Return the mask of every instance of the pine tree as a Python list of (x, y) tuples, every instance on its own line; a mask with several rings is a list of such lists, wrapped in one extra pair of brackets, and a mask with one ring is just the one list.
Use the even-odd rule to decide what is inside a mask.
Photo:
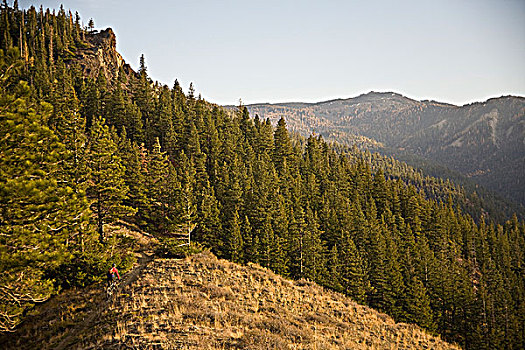
[(204, 188), (200, 207), (197, 231), (196, 234), (196, 239), (212, 249), (213, 253), (220, 255), (223, 247), (222, 246), (221, 238), (223, 229), (220, 219), (220, 207), (215, 195), (213, 188), (209, 184)]
[(258, 237), (253, 231), (252, 226), (249, 220), (248, 216), (245, 216), (241, 227), (243, 233), (243, 237), (245, 249), (244, 250), (245, 261), (258, 262), (259, 250), (259, 242)]
[(171, 216), (169, 212), (169, 187), (168, 183), (169, 173), (169, 161), (165, 153), (161, 151), (160, 142), (158, 138), (151, 151), (148, 156), (147, 163), (147, 175), (146, 179), (148, 199), (148, 206), (146, 210), (146, 219), (150, 224), (149, 230), (161, 234), (169, 233), (173, 225)]
[(386, 262), (387, 257), (386, 254), (386, 244), (384, 236), (380, 230), (375, 229), (371, 232), (369, 249), (367, 253), (370, 268), (369, 272), (370, 288), (367, 294), (367, 300), (370, 306), (381, 310), (385, 310), (384, 306), (385, 294), (385, 290), (387, 289)]
[(348, 232), (343, 232), (341, 239), (341, 247), (338, 256), (341, 265), (340, 270), (340, 282), (342, 290), (345, 294), (351, 297), (358, 302), (362, 303), (365, 299), (365, 294), (366, 290), (365, 285), (365, 275), (363, 269), (363, 262), (361, 256)]
[[(147, 72), (144, 55), (141, 55), (140, 60), (140, 64), (138, 78), (134, 78), (132, 81), (133, 101), (139, 109), (141, 117), (144, 122), (144, 140), (147, 147), (151, 147), (155, 144), (156, 138), (160, 136), (160, 124), (157, 116), (154, 112), (154, 103), (152, 90)], [(135, 126), (138, 130), (139, 125)]]
[(303, 243), (304, 253), (304, 277), (314, 281), (321, 281), (324, 276), (325, 260), (324, 262), (325, 254), (325, 248), (321, 239), (321, 232), (319, 228), (317, 215), (314, 214), (310, 207), (308, 207), (306, 220), (307, 222)]
[(255, 150), (257, 154), (262, 154), (264, 153), (271, 154), (273, 147), (273, 128), (271, 123), (268, 118), (265, 122), (260, 124), (259, 128), (256, 127), (257, 132), (256, 139), (256, 143)]
[(117, 145), (113, 139), (108, 126), (104, 125), (104, 120), (100, 118), (95, 118), (90, 133), (88, 145), (88, 165), (91, 171), (90, 177), (87, 190), (88, 197), (91, 203), (91, 209), (95, 215), (95, 219), (100, 241), (104, 242), (104, 235), (103, 226), (126, 216), (131, 216), (134, 212), (133, 208), (124, 205), (123, 202), (126, 198), (129, 190), (124, 181), (125, 169), (118, 154)]
[(274, 142), (273, 159), (276, 169), (280, 173), (282, 173), (289, 162), (292, 154), (292, 147), (288, 132), (286, 129), (286, 124), (284, 118), (281, 118), (278, 122), (274, 135)]
[(58, 181), (59, 168), (58, 164), (68, 157), (67, 151), (54, 132), (44, 125), (51, 113), (51, 107), (48, 103), (38, 106), (42, 114), (37, 114), (26, 101), (30, 90), (26, 83), (19, 82), (16, 95), (1, 91), (0, 100), (0, 188), (0, 276), (0, 330), (10, 330), (20, 321), (21, 313), (36, 302), (45, 300), (55, 291), (52, 280), (44, 277), (45, 270), (57, 266), (70, 258), (67, 249), (67, 238), (77, 235), (86, 227), (87, 221), (86, 200), (82, 193), (77, 193), (65, 183)]
[(240, 129), (244, 137), (244, 141), (251, 147), (253, 148), (255, 144), (255, 137), (256, 131), (252, 119), (251, 119), (247, 108), (241, 104), (239, 107), (240, 121)]
[(402, 300), (404, 297), (405, 286), (403, 280), (401, 272), (401, 268), (399, 265), (399, 257), (396, 243), (393, 240), (389, 231), (385, 229), (383, 234), (385, 238), (386, 248), (386, 260), (384, 273), (386, 280), (386, 284), (384, 285), (382, 306), (386, 312), (396, 319), (401, 319), (404, 315), (402, 308)]
[(422, 229), (421, 224), (421, 210), (417, 196), (414, 195), (410, 197), (407, 204), (405, 220), (410, 224), (414, 234), (418, 238), (421, 234)]
[(122, 161), (122, 164), (125, 168), (125, 183), (129, 190), (123, 204), (135, 209), (135, 213), (133, 221), (141, 227), (146, 227), (146, 222), (147, 210), (149, 206), (148, 197), (148, 191), (146, 186), (147, 164), (147, 151), (142, 147), (139, 148), (136, 144), (131, 142), (127, 135), (126, 129), (124, 126), (118, 144), (118, 153)]
[(342, 260), (340, 259), (340, 255), (337, 244), (334, 244), (332, 248), (329, 253), (327, 261), (328, 265), (328, 273), (327, 278), (325, 281), (325, 285), (330, 288), (338, 292), (343, 292), (344, 289), (342, 285), (341, 271), (342, 269)]
[(306, 226), (303, 208), (297, 205), (294, 211), (293, 209), (290, 214), (289, 229), (289, 244), (288, 249), (290, 265), (290, 273), (295, 278), (300, 278), (304, 277), (304, 242), (305, 226)]
[[(47, 122), (53, 129), (55, 133), (67, 149), (66, 156), (59, 164), (60, 171), (57, 175), (57, 180), (71, 188), (76, 195), (84, 198), (89, 176), (89, 170), (86, 163), (86, 151), (85, 146), (87, 141), (85, 133), (85, 119), (80, 114), (79, 100), (73, 87), (72, 79), (67, 71), (63, 61), (60, 59), (57, 64), (56, 79), (53, 85), (50, 98), (53, 105), (53, 112)], [(68, 245), (75, 240), (79, 242), (81, 249), (83, 249), (84, 239), (85, 234), (82, 233), (68, 238)], [(80, 221), (71, 225), (78, 225), (82, 226), (83, 218), (79, 217)], [(85, 201), (83, 210), (87, 210), (89, 205)], [(81, 227), (80, 232), (88, 231), (85, 227)]]
[(179, 216), (180, 223), (179, 224), (180, 231), (186, 233), (188, 238), (188, 243), (191, 243), (191, 236), (192, 232), (195, 227), (196, 213), (197, 206), (196, 205), (196, 200), (194, 191), (195, 185), (195, 169), (190, 159), (186, 156), (184, 152), (181, 152), (177, 166), (178, 180), (180, 184), (171, 197), (177, 200), (180, 207)]
[(411, 323), (415, 323), (424, 328), (432, 332), (436, 330), (436, 325), (433, 319), (433, 314), (431, 308), (430, 299), (422, 282), (416, 277), (412, 277), (412, 278), (407, 285), (406, 292), (406, 303), (405, 312), (406, 316), (405, 321)]
[(272, 215), (273, 219), (272, 225), (275, 237), (275, 242), (273, 248), (273, 254), (271, 266), (272, 270), (281, 275), (286, 276), (288, 273), (288, 255), (286, 249), (287, 249), (289, 236), (288, 231), (288, 225), (287, 210), (285, 204), (285, 200), (283, 196), (279, 194), (276, 199), (277, 207)]
[(271, 220), (269, 216), (266, 216), (261, 228), (258, 233), (259, 239), (259, 256), (258, 260), (261, 265), (265, 267), (269, 267), (272, 265), (273, 251), (275, 242), (275, 238), (273, 229), (271, 224)]
[(94, 31), (94, 22), (93, 18), (90, 18), (88, 22), (88, 25), (89, 33), (93, 33)]
[(239, 220), (239, 215), (237, 211), (232, 215), (232, 220), (230, 224), (227, 228), (227, 231), (225, 235), (225, 252), (227, 257), (232, 261), (238, 263), (243, 263), (243, 242), (240, 223)]
[(81, 88), (80, 98), (82, 102), (81, 115), (86, 118), (86, 127), (89, 129), (93, 123), (93, 119), (101, 115), (102, 111), (101, 102), (101, 95), (96, 83), (93, 79), (89, 78), (84, 82)]
[(381, 216), (386, 208), (388, 203), (387, 204), (388, 190), (386, 184), (385, 178), (382, 169), (380, 169), (374, 174), (373, 187), (373, 196), (376, 203), (377, 212), (378, 216)]

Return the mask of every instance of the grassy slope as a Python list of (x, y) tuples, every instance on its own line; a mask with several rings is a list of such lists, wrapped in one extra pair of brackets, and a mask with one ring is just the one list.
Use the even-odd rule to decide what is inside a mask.
[(0, 348), (33, 349), (106, 349), (129, 348), (152, 349), (348, 349), (372, 348), (377, 349), (447, 349), (455, 347), (427, 334), (415, 326), (395, 323), (390, 317), (358, 304), (343, 296), (306, 281), (289, 281), (257, 265), (241, 266), (218, 259), (208, 252), (185, 259), (142, 259), (136, 269), (126, 276), (119, 294), (113, 304), (105, 301), (101, 286), (69, 291), (57, 296), (38, 308), (38, 314), (27, 319), (17, 332), (0, 338)]

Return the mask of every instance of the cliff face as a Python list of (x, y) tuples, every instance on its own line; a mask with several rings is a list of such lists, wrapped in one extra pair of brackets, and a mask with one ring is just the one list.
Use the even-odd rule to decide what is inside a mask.
[(124, 60), (120, 54), (116, 51), (116, 35), (110, 27), (104, 30), (86, 35), (86, 46), (77, 50), (76, 56), (66, 63), (71, 65), (77, 63), (79, 64), (85, 76), (96, 78), (99, 74), (100, 70), (102, 70), (108, 82), (111, 82), (118, 78), (121, 73), (129, 76), (135, 73), (131, 67)]

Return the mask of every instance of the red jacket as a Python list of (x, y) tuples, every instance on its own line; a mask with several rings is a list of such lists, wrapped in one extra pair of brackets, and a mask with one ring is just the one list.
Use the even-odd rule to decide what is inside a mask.
[(109, 271), (110, 274), (116, 274), (119, 280), (120, 280), (120, 278), (118, 270), (117, 271), (116, 267), (112, 267)]

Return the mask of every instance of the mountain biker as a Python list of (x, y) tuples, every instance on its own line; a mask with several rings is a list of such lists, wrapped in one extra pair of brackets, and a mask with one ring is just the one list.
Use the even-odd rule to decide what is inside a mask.
[(114, 264), (113, 262), (112, 267), (108, 272), (107, 277), (108, 286), (110, 286), (113, 281), (116, 278), (114, 277), (118, 277), (118, 280), (120, 280), (120, 276), (115, 263)]

